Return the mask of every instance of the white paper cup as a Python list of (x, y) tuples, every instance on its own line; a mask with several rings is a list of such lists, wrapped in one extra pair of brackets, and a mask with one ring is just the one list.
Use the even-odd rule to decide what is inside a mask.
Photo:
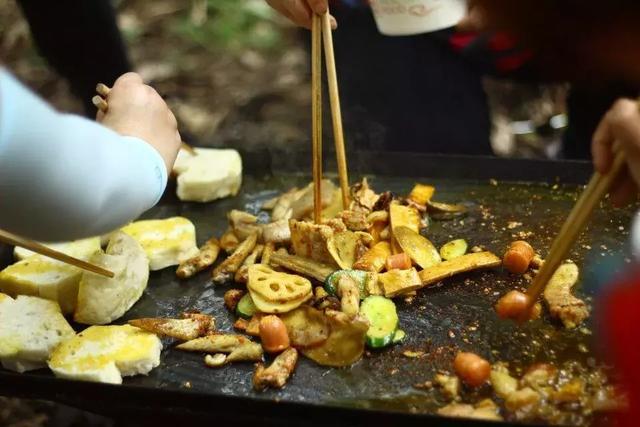
[(436, 31), (454, 26), (466, 15), (467, 9), (466, 0), (370, 0), (371, 6), (378, 29), (382, 34), (391, 36), (412, 35)]

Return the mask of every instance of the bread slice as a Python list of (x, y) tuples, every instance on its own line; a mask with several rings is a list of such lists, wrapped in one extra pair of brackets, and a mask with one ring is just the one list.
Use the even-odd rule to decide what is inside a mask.
[(162, 346), (160, 339), (154, 334), (129, 325), (120, 326), (91, 326), (69, 340), (65, 341), (52, 352), (48, 365), (57, 377), (70, 379), (117, 384), (122, 384), (122, 376), (131, 376), (139, 374), (146, 374), (159, 365)]
[(0, 291), (14, 297), (21, 295), (37, 296), (57, 302), (64, 314), (71, 314), (75, 310), (78, 292), (78, 285), (83, 271), (77, 268), (40, 255), (34, 255), (9, 266), (0, 272)]
[(191, 221), (181, 216), (160, 220), (144, 220), (134, 222), (122, 228), (122, 231), (128, 234), (140, 243), (148, 257), (150, 269), (156, 271), (179, 263), (196, 255), (198, 251), (196, 244), (196, 234), (195, 227)]
[(242, 179), (242, 161), (238, 151), (231, 149), (206, 149), (196, 148), (196, 156), (183, 150), (179, 154), (174, 166), (174, 172), (178, 174), (177, 183), (177, 196), (184, 201), (207, 202), (217, 199), (236, 195), (241, 187)]
[[(99, 237), (94, 237), (90, 238), (68, 242), (54, 243), (44, 243), (45, 246), (74, 257), (84, 260), (88, 260), (93, 254), (101, 249)], [(14, 257), (18, 260), (22, 260), (35, 255), (35, 253), (27, 249), (19, 247), (15, 247), (14, 252)]]
[(109, 323), (121, 317), (141, 296), (147, 285), (149, 276), (149, 264), (145, 253), (139, 243), (126, 233), (116, 232), (112, 236), (105, 253), (97, 253), (91, 258), (91, 262), (109, 269), (115, 274), (115, 278), (109, 278), (88, 272), (84, 272), (79, 284), (78, 303), (74, 316), (74, 320), (79, 323), (95, 325)]
[(75, 332), (63, 316), (57, 303), (37, 297), (27, 296), (18, 296), (15, 300), (4, 294), (0, 294), (0, 360), (4, 368), (19, 372), (46, 367), (46, 362), (52, 349), (62, 342), (73, 337)]

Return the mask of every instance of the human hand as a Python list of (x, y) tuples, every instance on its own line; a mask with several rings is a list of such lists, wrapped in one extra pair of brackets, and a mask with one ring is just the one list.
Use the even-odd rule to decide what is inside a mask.
[(108, 94), (108, 108), (106, 112), (99, 111), (97, 115), (97, 121), (107, 127), (124, 136), (130, 136), (139, 138), (147, 142), (159, 152), (165, 163), (168, 173), (171, 171), (181, 144), (181, 138), (177, 128), (177, 120), (165, 102), (153, 88), (144, 84), (140, 76), (135, 73), (126, 73), (117, 79), (113, 87)]
[(455, 27), (459, 31), (480, 32), (488, 30), (488, 24), (485, 9), (479, 5), (478, 5), (476, 0), (469, 0), (468, 2), (467, 13)]
[[(267, 3), (274, 9), (297, 25), (311, 30), (312, 12), (323, 16), (328, 10), (328, 0), (266, 0)], [(337, 23), (334, 17), (330, 16), (332, 30), (337, 28)]]
[(606, 173), (611, 167), (614, 156), (612, 148), (615, 141), (624, 152), (627, 167), (615, 181), (610, 192), (612, 203), (618, 207), (636, 199), (640, 183), (640, 106), (638, 101), (627, 99), (619, 99), (604, 116), (594, 134), (592, 145), (592, 152), (595, 169), (601, 173)]

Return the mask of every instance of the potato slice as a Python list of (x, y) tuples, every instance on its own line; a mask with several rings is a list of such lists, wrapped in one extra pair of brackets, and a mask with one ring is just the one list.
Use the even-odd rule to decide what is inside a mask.
[(435, 247), (429, 240), (422, 236), (417, 232), (405, 226), (401, 226), (393, 229), (394, 237), (404, 252), (418, 265), (424, 269), (434, 266), (442, 261), (440, 255)]
[(329, 275), (336, 270), (334, 267), (306, 258), (298, 256), (286, 254), (286, 250), (285, 253), (272, 253), (269, 260), (270, 264), (276, 267), (281, 267), (286, 269), (312, 278), (321, 282), (324, 282)]
[(419, 274), (423, 285), (415, 289), (432, 284), (457, 274), (479, 269), (496, 267), (501, 265), (501, 259), (490, 252), (489, 251), (467, 254), (449, 261), (445, 261), (428, 269), (422, 270)]
[(395, 234), (396, 227), (406, 227), (419, 234), (420, 222), (420, 216), (418, 212), (415, 208), (401, 205), (396, 203), (392, 203), (389, 208), (392, 232)]
[(379, 272), (383, 270), (385, 266), (386, 260), (391, 254), (391, 247), (389, 242), (383, 241), (377, 243), (353, 264), (353, 269), (375, 272)]
[[(313, 183), (311, 183), (301, 192), (299, 197), (291, 202), (291, 217), (295, 219), (301, 219), (312, 213), (314, 205), (314, 198)], [(323, 208), (327, 207), (333, 202), (334, 196), (336, 193), (336, 186), (329, 180), (325, 179), (321, 181), (321, 195), (322, 197), (321, 204)]]
[(435, 187), (417, 183), (414, 187), (407, 198), (421, 206), (425, 206), (430, 201), (433, 196), (435, 192)]
[(381, 286), (386, 297), (390, 298), (415, 290), (417, 286), (421, 286), (421, 280), (415, 267), (407, 270), (394, 270), (378, 275), (378, 282)]
[(372, 237), (367, 233), (347, 231), (336, 233), (327, 240), (327, 249), (340, 268), (347, 270), (352, 268), (354, 264), (361, 254), (368, 250), (368, 245), (372, 242)]
[(323, 312), (308, 305), (303, 305), (298, 308), (290, 312), (280, 316), (287, 329), (291, 345), (298, 348), (310, 347), (322, 344), (329, 337), (331, 329), (329, 321)]
[(354, 319), (351, 319), (343, 313), (331, 310), (327, 310), (326, 315), (330, 324), (331, 332), (327, 340), (320, 345), (310, 348), (306, 348), (301, 350), (304, 355), (322, 366), (343, 367), (349, 366), (358, 361), (364, 352), (365, 344), (365, 336), (370, 324), (367, 320), (359, 316)]
[(468, 246), (467, 242), (463, 239), (457, 239), (449, 242), (442, 246), (439, 253), (443, 260), (449, 260), (454, 259), (463, 255), (466, 253)]

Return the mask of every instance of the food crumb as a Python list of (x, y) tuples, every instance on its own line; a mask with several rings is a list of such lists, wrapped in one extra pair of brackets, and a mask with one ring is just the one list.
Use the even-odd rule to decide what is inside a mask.
[(513, 229), (521, 226), (524, 224), (521, 222), (513, 221), (509, 221), (507, 225), (508, 230), (509, 229)]
[(190, 389), (192, 386), (190, 381), (187, 381), (182, 385), (186, 388)]
[(589, 351), (586, 345), (582, 343), (578, 345), (578, 351), (580, 351), (582, 353), (588, 353)]
[(496, 179), (492, 178), (490, 179), (489, 180), (489, 184), (492, 186), (496, 186), (498, 185), (498, 181)]
[(391, 374), (389, 375), (394, 375), (398, 373), (399, 371), (399, 369), (396, 368), (392, 369), (389, 373)]
[(433, 382), (431, 381), (424, 381), (426, 382), (414, 384), (413, 387), (419, 389), (425, 389), (427, 390), (433, 388)]
[(455, 333), (451, 330), (449, 330), (448, 333), (449, 338), (453, 338), (452, 339), (456, 337)]
[(416, 351), (406, 350), (402, 353), (405, 357), (414, 358), (418, 358), (423, 356), (426, 354), (422, 351)]

